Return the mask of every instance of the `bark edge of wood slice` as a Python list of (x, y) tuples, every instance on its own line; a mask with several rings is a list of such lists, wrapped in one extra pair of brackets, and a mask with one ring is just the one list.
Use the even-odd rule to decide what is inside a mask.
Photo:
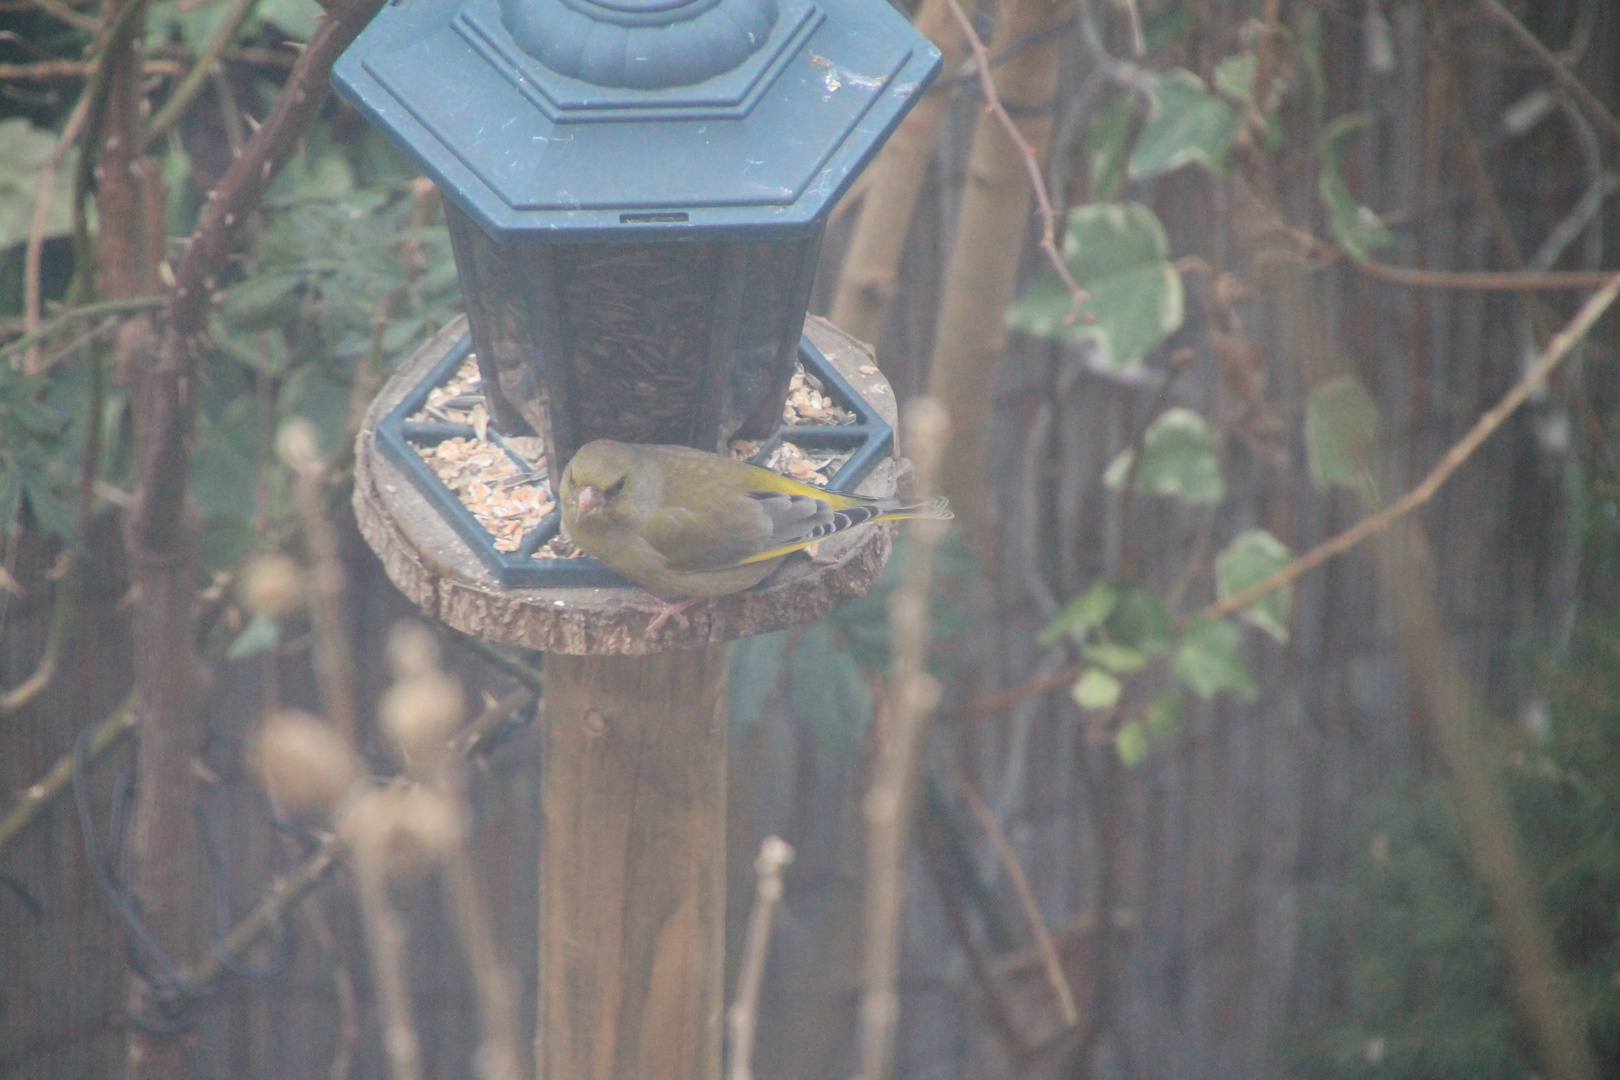
[[(357, 438), (353, 504), (361, 534), (376, 553), (393, 583), (425, 614), (463, 632), (491, 642), (568, 655), (641, 655), (751, 636), (816, 621), (843, 601), (863, 596), (889, 557), (895, 525), (863, 526), (822, 543), (813, 558), (796, 554), (765, 586), (693, 604), (686, 611), (686, 627), (671, 619), (652, 636), (645, 632), (652, 615), (629, 604), (648, 604), (650, 596), (638, 588), (504, 588), (436, 510), (430, 507), (407, 476), (375, 448), (374, 428), (465, 332), (465, 316), (459, 316), (426, 343), (393, 374), (369, 407)], [(891, 387), (877, 369), (870, 349), (817, 316), (807, 317), (804, 332), (854, 388), (896, 432), (895, 454), (880, 461), (856, 489), (859, 494), (881, 497), (894, 494), (901, 479), (909, 479), (909, 463), (898, 457), (898, 410)]]

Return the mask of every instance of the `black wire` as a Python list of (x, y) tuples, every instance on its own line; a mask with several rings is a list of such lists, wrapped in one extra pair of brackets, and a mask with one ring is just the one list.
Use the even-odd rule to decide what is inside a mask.
[(168, 1034), (185, 1030), (190, 1025), (184, 1011), (191, 1001), (204, 995), (205, 989), (190, 985), (155, 938), (141, 916), (137, 900), (118, 879), (110, 863), (110, 855), (121, 848), (125, 828), (122, 804), (133, 799), (133, 785), (121, 781), (115, 793), (107, 857), (100, 848), (85, 782), (85, 770), (88, 742), (95, 729), (87, 727), (75, 741), (72, 760), (72, 787), (84, 851), (97, 886), (123, 922), (130, 937), (126, 946), (132, 968), (146, 987), (146, 993), (166, 1020), (158, 1022), (125, 1010), (126, 1020), (139, 1029), (154, 1034)]
[(249, 979), (268, 980), (285, 970), (295, 950), (295, 935), (283, 926), (276, 942), (277, 948), (270, 962), (261, 968), (229, 957), (223, 946), (233, 924), (226, 869), (203, 809), (199, 804), (195, 811), (198, 832), (214, 882), (216, 934), (210, 944), (211, 952), (224, 969)]

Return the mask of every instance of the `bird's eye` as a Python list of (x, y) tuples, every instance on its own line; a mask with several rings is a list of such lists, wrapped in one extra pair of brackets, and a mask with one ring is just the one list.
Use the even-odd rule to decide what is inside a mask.
[(614, 483), (605, 489), (606, 495), (616, 495), (621, 492), (625, 485), (627, 477), (622, 476)]

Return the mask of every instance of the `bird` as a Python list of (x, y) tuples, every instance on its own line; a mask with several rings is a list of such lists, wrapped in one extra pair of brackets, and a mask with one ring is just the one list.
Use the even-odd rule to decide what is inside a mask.
[(659, 599), (647, 631), (650, 635), (671, 618), (686, 626), (685, 608), (698, 600), (743, 591), (765, 580), (793, 553), (864, 523), (914, 518), (946, 520), (953, 516), (943, 496), (920, 499), (873, 498), (823, 489), (751, 464), (685, 446), (640, 444), (598, 439), (579, 447), (558, 482), (562, 524), (570, 543)]

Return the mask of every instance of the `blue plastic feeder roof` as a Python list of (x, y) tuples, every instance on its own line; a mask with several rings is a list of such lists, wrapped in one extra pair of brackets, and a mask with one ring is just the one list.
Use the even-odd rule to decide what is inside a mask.
[(380, 13), (337, 63), (333, 78), (341, 93), (416, 159), (450, 199), (497, 242), (643, 239), (804, 237), (819, 233), (828, 210), (938, 71), (939, 53), (883, 0), (398, 0)]
[(341, 92), (417, 160), (441, 189), (490, 415), (503, 433), (542, 435), (551, 461), (567, 462), (578, 447), (596, 437), (717, 449), (732, 437), (768, 438), (778, 425), (796, 357), (825, 218), (846, 187), (938, 71), (940, 54), (883, 0), (397, 0), (380, 13), (338, 62), (333, 78)]

